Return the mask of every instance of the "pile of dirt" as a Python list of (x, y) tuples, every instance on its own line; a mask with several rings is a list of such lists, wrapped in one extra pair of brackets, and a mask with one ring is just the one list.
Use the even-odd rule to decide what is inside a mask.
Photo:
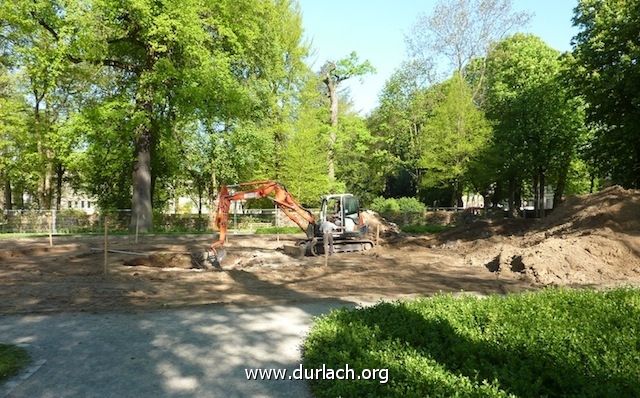
[(367, 237), (372, 240), (375, 240), (377, 231), (379, 231), (380, 237), (384, 239), (396, 237), (400, 233), (400, 229), (397, 224), (394, 223), (387, 220), (378, 213), (371, 210), (366, 210), (361, 213), (363, 218), (364, 223), (368, 226), (368, 232)]
[(526, 278), (541, 284), (596, 284), (601, 285), (635, 283), (640, 283), (640, 190), (625, 190), (616, 186), (594, 194), (570, 198), (545, 219), (533, 223), (522, 220), (490, 221), (475, 223), (466, 230), (453, 230), (439, 238), (448, 240), (449, 244), (442, 244), (445, 249), (454, 250), (463, 255), (465, 263), (472, 266), (482, 266), (499, 275)]

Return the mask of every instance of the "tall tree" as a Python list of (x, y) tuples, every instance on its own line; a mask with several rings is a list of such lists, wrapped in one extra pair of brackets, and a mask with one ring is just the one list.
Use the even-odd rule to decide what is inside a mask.
[(428, 85), (431, 78), (428, 66), (416, 61), (410, 61), (402, 64), (386, 82), (379, 98), (380, 105), (374, 110), (368, 119), (368, 126), (372, 133), (377, 138), (388, 157), (387, 162), (388, 166), (386, 171), (388, 182), (387, 186), (394, 192), (386, 192), (392, 195), (396, 193), (394, 187), (396, 180), (402, 180), (404, 176), (408, 176), (408, 184), (399, 184), (404, 188), (397, 192), (399, 196), (413, 195), (418, 193), (422, 172), (420, 161), (422, 150), (420, 143), (420, 136), (427, 119), (431, 116), (436, 105), (440, 98), (440, 93), (435, 90), (430, 90)]
[(602, 176), (609, 176), (614, 182), (629, 187), (640, 188), (640, 26), (640, 0), (581, 0), (575, 10), (574, 23), (581, 31), (573, 38), (575, 63), (573, 68), (574, 84), (590, 105), (587, 109), (588, 118), (596, 129), (593, 144), (593, 166), (599, 168)]
[[(440, 0), (435, 6), (432, 13), (421, 15), (416, 22), (406, 40), (411, 55), (436, 68), (448, 63), (449, 67), (441, 73), (448, 77), (453, 70), (465, 76), (465, 69), (474, 58), (484, 59), (491, 45), (528, 22), (530, 15), (524, 12), (518, 12), (513, 9), (512, 0)], [(481, 87), (482, 77), (473, 88), (474, 96)], [(475, 70), (481, 77), (484, 72), (484, 63)]]
[(330, 104), (330, 117), (329, 122), (331, 127), (329, 133), (329, 138), (327, 155), (328, 161), (328, 176), (330, 183), (334, 183), (336, 178), (335, 171), (335, 147), (337, 138), (337, 134), (339, 111), (338, 107), (339, 101), (339, 95), (338, 91), (340, 83), (351, 78), (361, 76), (375, 72), (375, 70), (369, 61), (360, 62), (356, 52), (352, 52), (348, 57), (335, 61), (327, 61), (321, 69), (320, 73), (322, 81), (326, 89), (326, 93)]
[(14, 196), (22, 196), (22, 192), (14, 192), (19, 182), (28, 172), (25, 168), (25, 146), (29, 146), (28, 133), (28, 105), (17, 90), (15, 78), (0, 64), (0, 184), (0, 188), (4, 193), (4, 209), (9, 210), (13, 209)]
[(584, 131), (583, 109), (580, 101), (567, 92), (560, 79), (561, 62), (557, 51), (551, 48), (539, 38), (533, 35), (517, 34), (498, 43), (489, 55), (487, 71), (487, 114), (495, 125), (495, 137), (496, 153), (502, 160), (500, 174), (508, 181), (510, 209), (515, 208), (514, 199), (524, 179), (532, 181), (536, 209), (542, 216), (544, 207), (545, 187), (549, 182), (548, 177), (554, 175), (562, 179), (575, 155), (578, 142)]
[(132, 226), (139, 220), (142, 232), (152, 228), (152, 197), (153, 187), (164, 166), (160, 154), (160, 143), (175, 133), (174, 125), (181, 119), (196, 116), (206, 119), (208, 123), (229, 123), (266, 114), (275, 102), (276, 89), (273, 83), (281, 80), (296, 53), (283, 51), (299, 44), (286, 35), (290, 23), (298, 23), (297, 12), (289, 1), (260, 1), (166, 0), (159, 2), (148, 0), (117, 1), (63, 2), (52, 0), (21, 1), (14, 7), (3, 7), (3, 13), (16, 29), (26, 33), (37, 31), (39, 35), (46, 35), (60, 49), (58, 58), (72, 64), (84, 63), (102, 66), (117, 82), (116, 92), (103, 92), (102, 96), (121, 103), (115, 107), (130, 112), (126, 117), (129, 137), (133, 141), (132, 174)]
[(435, 89), (442, 91), (442, 99), (435, 107), (432, 116), (427, 120), (426, 125), (420, 137), (421, 151), (420, 163), (425, 172), (421, 182), (428, 187), (451, 185), (453, 194), (452, 205), (462, 206), (462, 192), (469, 169), (470, 164), (475, 160), (488, 144), (492, 132), (491, 127), (483, 112), (476, 107), (473, 101), (471, 89), (459, 73), (454, 73), (453, 77)]

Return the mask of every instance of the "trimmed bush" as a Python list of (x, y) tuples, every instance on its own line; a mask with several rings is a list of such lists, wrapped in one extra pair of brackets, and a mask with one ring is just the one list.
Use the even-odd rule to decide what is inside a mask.
[(388, 369), (388, 383), (383, 384), (376, 380), (337, 380), (313, 381), (311, 387), (316, 397), (355, 396), (387, 397), (462, 396), (466, 397), (545, 396), (606, 397), (640, 396), (640, 290), (622, 289), (607, 291), (549, 289), (534, 293), (481, 298), (444, 295), (404, 302), (382, 303), (363, 309), (342, 309), (316, 320), (303, 346), (304, 368), (340, 368), (348, 364), (358, 372), (364, 369)]

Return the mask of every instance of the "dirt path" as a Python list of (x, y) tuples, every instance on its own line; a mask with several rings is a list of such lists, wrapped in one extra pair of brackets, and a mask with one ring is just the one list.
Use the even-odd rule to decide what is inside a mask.
[(381, 298), (395, 298), (444, 292), (499, 293), (524, 290), (533, 287), (529, 281), (516, 278), (498, 278), (484, 268), (466, 265), (460, 256), (448, 252), (414, 246), (399, 248), (378, 247), (368, 252), (343, 254), (332, 257), (328, 266), (324, 267), (322, 258), (292, 258), (275, 249), (286, 243), (291, 244), (296, 237), (283, 238), (279, 243), (271, 236), (231, 236), (223, 272), (190, 269), (191, 260), (188, 252), (205, 248), (210, 236), (166, 236), (162, 237), (147, 237), (138, 245), (132, 243), (128, 237), (112, 237), (109, 248), (157, 254), (143, 266), (128, 267), (123, 263), (135, 256), (114, 253), (110, 254), (108, 275), (103, 275), (103, 254), (89, 249), (101, 247), (101, 239), (97, 237), (56, 238), (54, 247), (49, 249), (47, 239), (4, 240), (0, 249), (0, 313), (133, 310), (149, 308), (176, 307), (215, 303), (255, 303), (266, 304), (315, 301), (320, 298), (374, 301)]

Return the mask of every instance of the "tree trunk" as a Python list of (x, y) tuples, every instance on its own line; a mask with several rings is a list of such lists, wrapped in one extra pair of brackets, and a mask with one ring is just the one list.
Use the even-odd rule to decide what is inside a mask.
[(7, 210), (12, 210), (13, 205), (12, 200), (12, 191), (11, 182), (8, 176), (7, 176), (5, 180), (4, 195), (4, 209)]
[(545, 215), (545, 183), (546, 185), (545, 172), (541, 170), (540, 169), (539, 176), (539, 195), (538, 195), (540, 203), (539, 210), (539, 217), (544, 219)]
[(491, 200), (491, 204), (493, 208), (497, 208), (502, 198), (502, 185), (503, 185), (501, 181), (497, 181), (495, 187)]
[(510, 218), (514, 218), (517, 213), (516, 214), (515, 207), (515, 195), (516, 185), (515, 180), (514, 178), (510, 178), (508, 186), (508, 213)]
[(12, 190), (13, 198), (14, 203), (13, 204), (15, 208), (20, 209), (24, 209), (24, 188), (23, 183), (24, 182), (20, 181), (16, 184), (15, 184)]
[(331, 78), (326, 81), (330, 103), (330, 128), (329, 135), (328, 158), (328, 176), (331, 184), (335, 183), (335, 147), (337, 139), (338, 115), (338, 99), (336, 83)]
[(138, 224), (138, 231), (144, 233), (152, 230), (151, 176), (151, 149), (152, 133), (147, 125), (143, 123), (138, 127), (136, 145), (135, 149), (136, 153), (136, 159), (133, 169), (133, 184), (132, 207), (130, 227), (133, 231)]
[(565, 166), (560, 172), (556, 186), (554, 191), (553, 204), (553, 210), (561, 203), (562, 203), (564, 192), (566, 185), (566, 180), (568, 172), (569, 165)]
[(64, 166), (63, 168), (62, 164), (58, 163), (56, 166), (56, 210), (60, 211), (61, 207), (61, 202), (62, 190), (63, 178), (65, 171)]
[(539, 191), (538, 187), (539, 181), (539, 174), (536, 173), (533, 178), (532, 186), (534, 198), (534, 213), (535, 217), (539, 217)]
[(516, 183), (515, 181), (514, 200), (515, 214), (519, 214), (520, 207), (522, 206), (522, 185), (521, 181), (517, 181)]

